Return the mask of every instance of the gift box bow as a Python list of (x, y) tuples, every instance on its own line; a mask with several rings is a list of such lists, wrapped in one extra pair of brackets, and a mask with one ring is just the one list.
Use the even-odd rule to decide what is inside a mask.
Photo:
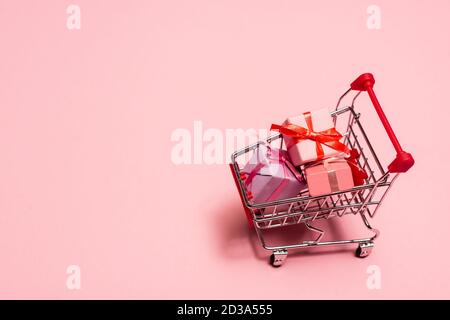
[(350, 151), (348, 147), (339, 141), (343, 137), (334, 127), (329, 129), (318, 132), (314, 131), (311, 116), (311, 112), (307, 112), (303, 114), (308, 128), (306, 128), (293, 124), (285, 124), (281, 125), (273, 124), (272, 123), (271, 130), (280, 132), (282, 134), (290, 137), (298, 141), (304, 140), (308, 139), (316, 142), (317, 161), (324, 157), (324, 151), (322, 145), (325, 145), (335, 150), (343, 152), (349, 154)]

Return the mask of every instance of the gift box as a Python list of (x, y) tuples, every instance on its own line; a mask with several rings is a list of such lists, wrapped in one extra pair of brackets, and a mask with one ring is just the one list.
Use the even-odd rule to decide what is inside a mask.
[(260, 203), (295, 197), (303, 190), (307, 187), (305, 181), (288, 160), (287, 151), (271, 148), (266, 145), (260, 145), (255, 151), (251, 159), (245, 166), (241, 172), (242, 179), (244, 180), (244, 185), (247, 191), (247, 197), (255, 203)]
[(328, 109), (321, 109), (316, 111), (306, 112), (301, 115), (288, 118), (282, 125), (272, 125), (271, 129), (282, 133), (290, 159), (294, 166), (299, 166), (308, 163), (332, 157), (340, 157), (349, 153), (348, 148), (340, 141), (343, 137), (334, 127), (333, 121)]
[(352, 188), (354, 184), (351, 167), (345, 159), (327, 159), (319, 163), (305, 167), (305, 173), (310, 195), (313, 196), (318, 196)]

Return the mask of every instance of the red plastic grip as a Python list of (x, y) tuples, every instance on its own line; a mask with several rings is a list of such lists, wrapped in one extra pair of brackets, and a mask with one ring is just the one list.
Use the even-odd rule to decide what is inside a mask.
[(389, 164), (388, 168), (389, 172), (394, 173), (407, 172), (414, 164), (414, 160), (411, 154), (403, 150), (382, 108), (373, 90), (373, 87), (375, 83), (375, 79), (371, 73), (366, 73), (359, 76), (356, 80), (351, 83), (351, 89), (359, 91), (366, 91), (368, 94), (381, 121), (397, 153), (396, 158)]

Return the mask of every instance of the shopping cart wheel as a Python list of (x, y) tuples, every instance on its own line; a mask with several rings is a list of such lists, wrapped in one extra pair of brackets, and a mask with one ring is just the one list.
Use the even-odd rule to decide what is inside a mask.
[(366, 243), (360, 243), (359, 246), (356, 251), (356, 256), (362, 258), (364, 258), (370, 255), (371, 252), (373, 247), (374, 247), (374, 243), (372, 242), (368, 242)]
[(288, 254), (288, 251), (286, 250), (274, 250), (273, 253), (270, 258), (270, 262), (274, 267), (278, 267), (282, 266), (286, 259)]

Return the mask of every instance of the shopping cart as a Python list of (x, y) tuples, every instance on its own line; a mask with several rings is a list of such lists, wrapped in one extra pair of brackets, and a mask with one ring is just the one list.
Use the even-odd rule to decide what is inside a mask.
[[(379, 103), (373, 90), (375, 81), (372, 74), (367, 73), (359, 76), (339, 99), (336, 108), (331, 114), (336, 127), (344, 136), (343, 143), (350, 148), (358, 150), (360, 155), (358, 162), (359, 166), (367, 172), (368, 176), (363, 185), (356, 186), (350, 189), (313, 197), (307, 194), (288, 199), (261, 203), (253, 203), (245, 191), (244, 181), (245, 175), (240, 172), (244, 164), (259, 145), (264, 144), (276, 144), (281, 149), (283, 144), (280, 133), (272, 136), (263, 141), (258, 142), (232, 154), (230, 166), (243, 203), (247, 217), (254, 228), (261, 244), (267, 250), (272, 251), (271, 262), (273, 266), (282, 266), (288, 254), (288, 250), (317, 246), (352, 244), (359, 244), (355, 254), (359, 257), (365, 257), (369, 255), (374, 246), (374, 241), (380, 232), (369, 223), (369, 218), (373, 218), (391, 186), (400, 174), (407, 171), (414, 163), (413, 157), (402, 149)], [(361, 115), (355, 111), (355, 102), (363, 90), (367, 92), (384, 127), (397, 153), (396, 159), (384, 169), (379, 160), (362, 126), (360, 119)], [(349, 214), (358, 215), (362, 218), (363, 223), (372, 233), (368, 237), (356, 239), (321, 241), (326, 232), (314, 225), (314, 222), (320, 219), (329, 219), (335, 217), (342, 217)], [(265, 234), (268, 230), (290, 226), (302, 223), (308, 229), (317, 235), (314, 239), (303, 240), (299, 243), (292, 243), (284, 245), (270, 245), (265, 238)], [(353, 91), (353, 97), (349, 106), (341, 107), (341, 101)]]

